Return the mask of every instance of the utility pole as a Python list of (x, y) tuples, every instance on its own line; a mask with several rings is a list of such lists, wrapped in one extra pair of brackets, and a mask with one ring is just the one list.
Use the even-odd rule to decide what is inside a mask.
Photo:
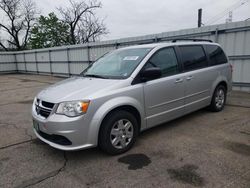
[(229, 12), (229, 16), (226, 20), (226, 23), (231, 23), (232, 21), (233, 16), (233, 12), (231, 11)]
[(202, 9), (198, 9), (198, 27), (201, 27), (202, 23)]

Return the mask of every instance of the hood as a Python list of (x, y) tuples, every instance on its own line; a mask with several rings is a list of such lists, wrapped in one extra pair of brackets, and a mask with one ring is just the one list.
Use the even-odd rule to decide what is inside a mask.
[(39, 98), (45, 101), (51, 102), (53, 103), (57, 103), (65, 101), (81, 100), (86, 99), (91, 99), (94, 95), (98, 93), (103, 92), (106, 94), (108, 91), (112, 91), (114, 89), (122, 87), (122, 83), (124, 83), (124, 80), (101, 79), (97, 78), (79, 77), (78, 77), (73, 77), (59, 82), (41, 91), (37, 96)]

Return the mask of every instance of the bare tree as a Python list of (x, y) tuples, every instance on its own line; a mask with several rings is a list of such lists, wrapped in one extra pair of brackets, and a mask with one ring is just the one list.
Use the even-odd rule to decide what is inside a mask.
[(81, 0), (80, 2), (72, 0), (69, 0), (70, 4), (70, 7), (66, 8), (61, 7), (59, 8), (58, 9), (62, 17), (63, 21), (69, 25), (70, 29), (70, 43), (73, 44), (82, 43), (90, 41), (95, 41), (101, 35), (106, 34), (107, 30), (103, 22), (98, 20), (95, 15), (96, 15), (95, 10), (101, 8), (101, 3), (97, 0), (88, 0), (90, 1)]
[(81, 43), (94, 42), (97, 40), (99, 40), (101, 35), (104, 35), (108, 33), (108, 32), (105, 25), (104, 26), (103, 20), (100, 21), (99, 19), (92, 15), (88, 15), (90, 16), (87, 16), (77, 24), (77, 33), (76, 35), (77, 43)]
[(4, 13), (4, 18), (1, 22), (0, 24), (0, 28), (6, 35), (7, 33), (7, 38), (8, 38), (6, 42), (0, 41), (0, 45), (3, 49), (8, 50), (8, 47), (12, 46), (11, 47), (16, 49), (17, 50), (21, 50), (26, 48), (29, 35), (32, 27), (36, 18), (36, 16), (38, 12), (36, 8), (36, 6), (34, 2), (30, 0), (0, 0), (0, 11)]

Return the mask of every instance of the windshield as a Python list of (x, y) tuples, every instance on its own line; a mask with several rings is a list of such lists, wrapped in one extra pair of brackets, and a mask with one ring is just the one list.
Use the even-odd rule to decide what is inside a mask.
[(147, 54), (150, 52), (151, 48), (136, 48), (132, 49), (120, 49), (107, 54), (99, 59), (94, 63), (87, 68), (82, 74), (83, 76), (90, 77), (117, 79), (123, 79), (129, 77), (135, 69)]

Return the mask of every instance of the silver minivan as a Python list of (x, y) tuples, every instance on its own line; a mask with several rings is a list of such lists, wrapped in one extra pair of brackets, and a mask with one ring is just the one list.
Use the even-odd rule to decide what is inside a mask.
[(174, 41), (169, 43), (161, 43), (133, 46), (115, 50), (105, 55), (92, 64), (78, 76), (67, 79), (49, 87), (40, 92), (36, 97), (32, 106), (33, 126), (36, 136), (43, 141), (55, 148), (63, 150), (78, 150), (98, 146), (104, 151), (110, 154), (120, 154), (130, 149), (135, 142), (138, 134), (142, 131), (177, 118), (184, 115), (202, 108), (207, 107), (211, 110), (217, 112), (223, 110), (226, 100), (227, 92), (231, 91), (232, 70), (232, 66), (228, 63), (228, 59), (219, 44), (206, 41), (194, 40), (181, 42)]

